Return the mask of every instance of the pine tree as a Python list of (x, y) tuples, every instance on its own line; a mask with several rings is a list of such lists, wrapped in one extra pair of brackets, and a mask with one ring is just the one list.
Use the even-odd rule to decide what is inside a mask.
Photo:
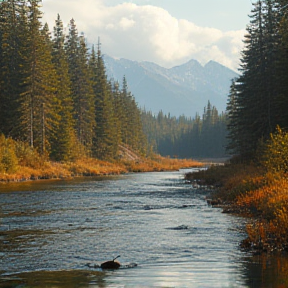
[(122, 101), (122, 113), (123, 111), (122, 120), (122, 141), (131, 147), (137, 150), (145, 150), (146, 140), (143, 134), (143, 129), (141, 119), (141, 114), (138, 108), (134, 97), (131, 93), (128, 88), (128, 84), (125, 75), (123, 79), (121, 95)]
[(75, 23), (74, 19), (71, 19), (69, 27), (69, 32), (65, 46), (66, 53), (68, 62), (70, 79), (72, 84), (71, 89), (74, 108), (75, 127), (78, 139), (81, 144), (85, 146), (88, 152), (91, 151), (94, 126), (95, 126), (94, 115), (94, 100), (93, 89), (90, 80), (90, 75), (88, 65), (88, 50), (85, 41), (84, 35), (78, 36), (78, 32)]
[(122, 95), (120, 90), (120, 86), (118, 82), (114, 82), (114, 83), (111, 82), (112, 91), (113, 93), (114, 113), (116, 115), (116, 125), (117, 143), (119, 143), (121, 145), (123, 143), (122, 139), (122, 127), (123, 129), (126, 122), (125, 120), (126, 114), (125, 116), (124, 109), (125, 109)]
[(22, 32), (27, 27), (27, 23), (21, 19), (23, 10), (24, 3), (22, 1), (9, 0), (0, 2), (0, 55), (1, 53), (0, 62), (0, 130), (7, 136), (14, 136), (17, 130), (19, 117), (17, 111), (19, 94), (21, 93), (21, 84), (23, 76), (21, 73), (21, 66), (23, 61), (22, 57), (24, 41)]
[(95, 132), (93, 142), (93, 156), (100, 159), (108, 159), (115, 158), (117, 155), (118, 147), (116, 126), (115, 125), (116, 121), (113, 107), (113, 98), (111, 86), (108, 83), (104, 63), (101, 52), (100, 47), (100, 43), (98, 43), (97, 58), (97, 65), (95, 62), (94, 69), (91, 66), (91, 71), (95, 74), (91, 76), (98, 81), (93, 83), (93, 89), (95, 97), (95, 113), (96, 127), (94, 130)]
[(237, 140), (240, 138), (240, 132), (238, 131), (237, 114), (238, 105), (237, 104), (237, 94), (236, 83), (236, 79), (233, 79), (230, 87), (230, 91), (228, 96), (228, 100), (226, 109), (227, 113), (227, 127), (229, 131), (229, 135), (227, 137), (229, 145), (226, 147), (228, 151), (233, 154), (237, 152), (237, 149), (239, 145)]
[(28, 32), (26, 41), (29, 49), (29, 55), (26, 55), (25, 62), (23, 68), (27, 76), (23, 83), (24, 91), (21, 95), (20, 103), (21, 123), (23, 133), (22, 138), (29, 142), (31, 147), (35, 147), (43, 154), (49, 153), (50, 149), (50, 141), (53, 130), (53, 123), (56, 117), (54, 104), (56, 88), (56, 74), (52, 60), (50, 39), (47, 33), (47, 27), (43, 29), (40, 20), (42, 15), (39, 9), (41, 1), (33, 0), (28, 1)]
[(71, 86), (72, 86), (69, 75), (69, 67), (64, 48), (65, 36), (63, 30), (63, 24), (58, 13), (57, 19), (55, 22), (53, 44), (53, 61), (57, 75), (57, 113), (58, 117), (55, 126), (55, 133), (53, 134), (52, 149), (52, 157), (57, 160), (72, 160), (76, 155), (77, 142), (74, 128), (75, 126), (75, 122), (73, 118), (73, 103), (71, 95)]

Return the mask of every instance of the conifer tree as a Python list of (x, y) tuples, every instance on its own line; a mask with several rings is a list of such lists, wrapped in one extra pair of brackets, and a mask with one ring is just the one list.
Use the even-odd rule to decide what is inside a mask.
[(108, 159), (115, 158), (118, 150), (117, 133), (115, 124), (115, 120), (116, 122), (113, 106), (113, 97), (111, 87), (108, 83), (103, 59), (100, 48), (100, 43), (98, 43), (97, 58), (97, 63), (92, 64), (91, 60), (91, 70), (94, 75), (92, 73), (92, 78), (97, 79), (97, 81), (93, 83), (93, 89), (95, 97), (95, 112), (96, 128), (94, 129), (93, 150), (93, 156), (100, 159)]
[(57, 78), (57, 104), (56, 106), (58, 118), (55, 124), (55, 131), (53, 135), (52, 148), (52, 157), (57, 160), (72, 160), (76, 156), (77, 144), (76, 137), (74, 129), (75, 125), (73, 117), (73, 103), (71, 93), (71, 83), (69, 75), (69, 68), (64, 48), (65, 37), (63, 29), (63, 23), (58, 13), (54, 28), (53, 49), (52, 56), (53, 54), (53, 62), (56, 70)]
[(94, 126), (95, 126), (94, 115), (94, 98), (92, 86), (90, 80), (90, 75), (88, 65), (88, 50), (85, 41), (84, 35), (79, 36), (74, 19), (71, 19), (69, 27), (69, 32), (65, 46), (66, 53), (68, 62), (70, 79), (72, 84), (71, 89), (74, 108), (75, 127), (78, 139), (81, 144), (85, 146), (88, 152), (91, 151)]
[(0, 51), (1, 55), (0, 60), (0, 124), (0, 130), (7, 136), (12, 136), (16, 133), (18, 124), (17, 110), (19, 94), (21, 93), (21, 84), (23, 76), (21, 73), (21, 66), (23, 61), (22, 57), (24, 41), (22, 31), (27, 27), (27, 23), (23, 23), (22, 18), (21, 9), (24, 4), (20, 1), (10, 0), (0, 2)]
[(23, 135), (23, 139), (29, 142), (31, 147), (35, 147), (42, 153), (50, 153), (50, 141), (53, 130), (53, 123), (55, 119), (55, 99), (56, 85), (56, 74), (52, 60), (50, 40), (47, 30), (47, 26), (43, 29), (40, 21), (42, 14), (40, 11), (40, 0), (30, 0), (27, 5), (28, 13), (28, 31), (26, 40), (29, 50), (29, 55), (26, 55), (25, 62), (23, 67), (26, 77), (23, 82), (24, 91), (21, 93), (20, 106), (19, 110)]
[(237, 102), (237, 96), (236, 79), (233, 79), (230, 87), (230, 91), (228, 97), (227, 108), (226, 106), (227, 114), (227, 127), (229, 131), (229, 135), (227, 136), (228, 142), (227, 150), (231, 152), (233, 155), (237, 149), (239, 145), (238, 145), (237, 141), (240, 137), (241, 136), (239, 131), (237, 130), (239, 129), (238, 124), (237, 112), (238, 107)]
[(116, 131), (117, 143), (121, 144), (123, 143), (122, 139), (122, 133), (124, 129), (124, 123), (126, 123), (125, 119), (126, 115), (125, 116), (124, 109), (125, 109), (123, 99), (122, 94), (120, 90), (120, 87), (118, 82), (114, 82), (114, 83), (111, 82), (112, 91), (113, 93), (114, 113), (116, 116), (117, 117), (116, 122)]
[(139, 149), (143, 148), (145, 141), (143, 137), (143, 131), (140, 112), (135, 101), (135, 99), (129, 90), (126, 78), (124, 75), (123, 80), (121, 97), (124, 105), (122, 109), (123, 113), (122, 120), (122, 128), (123, 142), (135, 149)]

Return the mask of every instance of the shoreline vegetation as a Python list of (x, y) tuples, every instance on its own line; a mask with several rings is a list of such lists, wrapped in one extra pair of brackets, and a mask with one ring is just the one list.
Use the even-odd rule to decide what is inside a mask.
[(155, 157), (138, 160), (122, 160), (110, 162), (106, 161), (103, 161), (91, 158), (83, 158), (73, 162), (61, 162), (45, 161), (42, 167), (37, 169), (25, 166), (19, 166), (17, 172), (11, 173), (6, 173), (4, 172), (0, 173), (0, 185), (4, 183), (29, 181), (55, 179), (67, 179), (77, 177), (81, 177), (113, 175), (117, 175), (134, 172), (152, 172), (175, 171), (183, 168), (200, 167), (204, 164), (191, 159), (174, 159), (162, 157), (158, 155), (153, 156)]
[(241, 247), (257, 254), (265, 252), (269, 253), (275, 251), (288, 252), (288, 180), (287, 175), (288, 169), (288, 133), (283, 131), (278, 127), (276, 132), (271, 137), (259, 150), (257, 156), (252, 160), (248, 161), (244, 161), (236, 157), (232, 158), (223, 165), (212, 165), (206, 170), (186, 174), (185, 179), (193, 184), (206, 185), (212, 188), (211, 194), (207, 200), (207, 204), (217, 207), (223, 208), (223, 213), (229, 213), (241, 216), (247, 219), (246, 226), (247, 238), (241, 242)]
[(91, 176), (114, 175), (122, 174), (132, 172), (172, 171), (182, 168), (199, 167), (203, 166), (203, 163), (190, 159), (174, 159), (154, 154), (148, 156), (144, 156), (123, 145), (119, 146), (118, 158), (110, 160), (101, 160), (80, 155), (73, 161), (53, 161), (39, 153), (22, 142), (18, 142), (11, 139), (2, 137), (0, 145), (0, 183), (17, 182), (46, 179), (59, 179), (83, 176)]

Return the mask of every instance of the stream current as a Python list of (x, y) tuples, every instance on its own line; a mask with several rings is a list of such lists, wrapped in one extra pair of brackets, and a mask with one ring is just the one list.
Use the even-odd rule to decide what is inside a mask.
[[(6, 184), (0, 185), (0, 287), (56, 287), (60, 288), (77, 287), (227, 287), (274, 287), (285, 284), (285, 276), (281, 278), (280, 270), (287, 264), (287, 257), (267, 259), (253, 257), (239, 248), (240, 241), (245, 237), (244, 229), (245, 224), (244, 219), (221, 213), (221, 209), (209, 207), (204, 199), (210, 192), (185, 183), (184, 174), (188, 170), (182, 170), (177, 172), (141, 173), (109, 177), (83, 178), (68, 181), (61, 180)], [(118, 260), (122, 265), (119, 270), (105, 271), (92, 267), (117, 256), (122, 255)]]

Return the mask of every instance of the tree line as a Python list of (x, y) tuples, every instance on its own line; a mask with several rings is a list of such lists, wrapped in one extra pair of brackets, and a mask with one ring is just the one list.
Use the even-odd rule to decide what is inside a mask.
[(114, 159), (117, 155), (119, 145), (124, 144), (129, 146), (138, 151), (145, 153), (147, 148), (147, 142), (142, 128), (141, 117), (141, 112), (137, 105), (133, 96), (129, 91), (125, 76), (121, 86), (116, 82), (107, 79), (105, 68), (101, 53), (101, 47), (99, 42), (97, 48), (88, 49), (84, 34), (79, 34), (74, 20), (70, 20), (68, 36), (64, 34), (63, 22), (58, 14), (52, 34), (47, 24), (41, 24), (42, 13), (40, 0), (2, 0), (0, 6), (0, 131), (4, 136), (27, 143), (41, 154), (46, 155), (55, 160), (72, 160), (81, 155), (91, 156), (100, 159)]
[(228, 148), (231, 153), (239, 155), (244, 159), (249, 159), (257, 154), (262, 144), (270, 138), (270, 134), (277, 131), (277, 126), (287, 130), (288, 124), (288, 27), (288, 0), (258, 0), (253, 5), (250, 17), (250, 23), (247, 27), (247, 32), (244, 39), (245, 47), (242, 52), (240, 71), (241, 75), (232, 82), (227, 108), (228, 118), (228, 137), (229, 143)]
[(219, 114), (217, 108), (208, 101), (201, 118), (198, 113), (194, 118), (184, 116), (176, 117), (169, 115), (171, 114), (165, 115), (161, 110), (157, 115), (153, 115), (151, 112), (143, 111), (142, 118), (144, 131), (153, 150), (164, 156), (170, 156), (183, 158), (200, 157), (221, 157), (226, 156), (227, 119), (225, 113)]
[(57, 161), (72, 161), (77, 158), (85, 156), (108, 160), (117, 158), (120, 145), (125, 145), (145, 155), (152, 151), (165, 156), (177, 156), (183, 158), (196, 157), (218, 157), (224, 155), (226, 114), (218, 115), (217, 109), (208, 102), (202, 118), (198, 115), (193, 119), (182, 116), (177, 118), (165, 115), (160, 111), (157, 116), (139, 109), (134, 97), (129, 90), (125, 76), (121, 84), (107, 78), (104, 62), (102, 58), (100, 40), (96, 47), (89, 48), (84, 34), (79, 34), (74, 19), (70, 20), (66, 36), (60, 15), (57, 16), (51, 33), (47, 24), (42, 24), (41, 0), (2, 0), (0, 4), (0, 134), (25, 144), (16, 146), (24, 149), (28, 154), (29, 147), (41, 155)]

